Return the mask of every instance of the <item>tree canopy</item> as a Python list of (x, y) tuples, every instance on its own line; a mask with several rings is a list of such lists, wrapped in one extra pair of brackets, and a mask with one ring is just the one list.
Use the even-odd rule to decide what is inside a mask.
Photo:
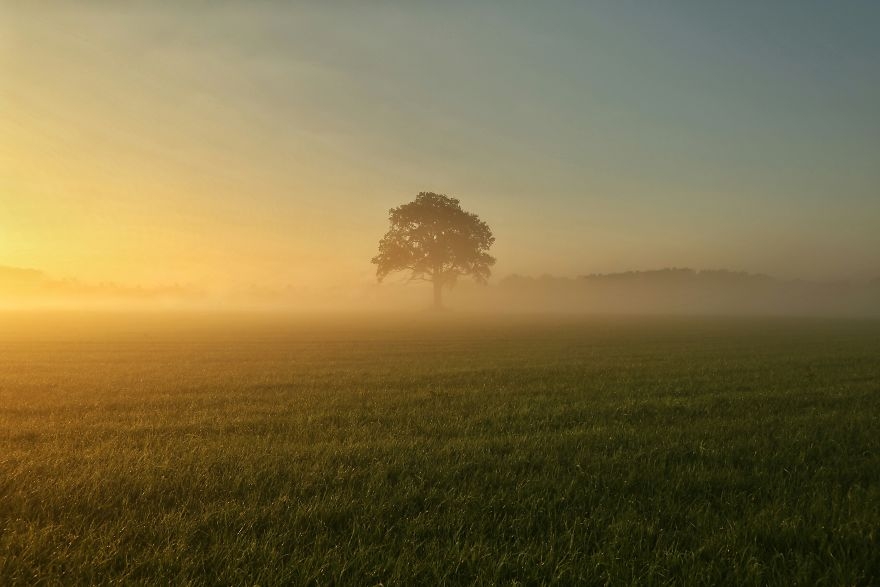
[(391, 209), (389, 213), (390, 227), (379, 243), (379, 252), (371, 261), (377, 265), (377, 276), (380, 282), (392, 272), (409, 271), (409, 279), (429, 281), (434, 284), (434, 303), (438, 308), (441, 303), (442, 288), (454, 285), (459, 277), (468, 275), (480, 283), (486, 283), (496, 259), (487, 253), (495, 240), (488, 225), (475, 214), (464, 211), (461, 207), (459, 200), (446, 195), (429, 192), (420, 192), (413, 201)]

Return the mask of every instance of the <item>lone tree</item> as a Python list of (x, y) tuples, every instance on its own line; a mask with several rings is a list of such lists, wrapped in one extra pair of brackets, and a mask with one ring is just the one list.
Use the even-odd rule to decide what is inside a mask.
[(430, 192), (420, 192), (414, 201), (389, 210), (390, 228), (379, 243), (379, 252), (371, 261), (377, 265), (377, 276), (380, 282), (390, 273), (398, 271), (410, 271), (410, 280), (425, 280), (433, 283), (435, 309), (442, 308), (442, 290), (444, 286), (452, 287), (460, 276), (470, 276), (480, 283), (486, 283), (496, 259), (487, 253), (495, 240), (488, 225), (476, 215), (462, 210), (458, 199)]

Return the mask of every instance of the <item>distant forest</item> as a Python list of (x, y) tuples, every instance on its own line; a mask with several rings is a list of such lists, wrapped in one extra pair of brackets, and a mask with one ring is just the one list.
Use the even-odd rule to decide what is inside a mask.
[(698, 313), (863, 315), (880, 316), (880, 278), (867, 282), (814, 282), (798, 280), (784, 281), (766, 275), (724, 270), (696, 270), (685, 268), (671, 268), (658, 270), (586, 275), (575, 278), (510, 276), (500, 281), (497, 288), (507, 307), (522, 310), (556, 309), (563, 311), (617, 312), (622, 313)]
[[(696, 270), (683, 268), (586, 275), (572, 277), (511, 275), (485, 286), (463, 280), (449, 294), (449, 308), (460, 311), (563, 313), (784, 315), (857, 316), (880, 317), (880, 279), (858, 282), (817, 282), (780, 279), (765, 275), (723, 270)], [(87, 283), (72, 279), (54, 279), (39, 271), (0, 266), (0, 302), (90, 302), (111, 301), (126, 304), (148, 304), (157, 301), (168, 301), (188, 306), (204, 305), (273, 307), (280, 309), (368, 310), (419, 309), (425, 306), (424, 292), (401, 283), (367, 284), (359, 287), (322, 289), (287, 285), (243, 284), (221, 292), (210, 292), (194, 286), (177, 284), (153, 286), (125, 285), (114, 283)]]

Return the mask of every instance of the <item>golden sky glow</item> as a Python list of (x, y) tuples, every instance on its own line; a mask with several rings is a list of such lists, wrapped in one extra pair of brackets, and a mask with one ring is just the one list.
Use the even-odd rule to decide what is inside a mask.
[(856, 2), (848, 15), (817, 5), (792, 17), (793, 4), (759, 12), (749, 2), (736, 10), (671, 4), (665, 11), (611, 3), (547, 14), (527, 7), (431, 8), (389, 3), (373, 9), (312, 4), (227, 3), (208, 13), (166, 4), (9, 4), (0, 9), (0, 265), (37, 268), (55, 276), (145, 284), (190, 283), (206, 286), (252, 283), (334, 286), (372, 282), (370, 259), (386, 225), (386, 210), (425, 190), (449, 193), (487, 221), (497, 234), (495, 275), (552, 273), (565, 275), (666, 266), (720, 267), (804, 278), (864, 278), (880, 275), (880, 160), (878, 42), (870, 20), (878, 10)]

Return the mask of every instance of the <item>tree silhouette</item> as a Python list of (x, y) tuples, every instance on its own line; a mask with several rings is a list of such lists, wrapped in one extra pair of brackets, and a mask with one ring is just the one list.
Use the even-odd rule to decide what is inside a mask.
[(377, 265), (377, 276), (380, 282), (390, 273), (398, 271), (410, 271), (410, 280), (432, 281), (434, 294), (434, 308), (442, 308), (442, 288), (454, 285), (459, 276), (470, 276), (480, 283), (486, 283), (496, 259), (487, 253), (495, 240), (488, 225), (476, 215), (462, 210), (458, 199), (430, 192), (420, 192), (413, 201), (391, 209), (389, 213), (390, 228), (379, 243), (379, 253), (370, 261)]

